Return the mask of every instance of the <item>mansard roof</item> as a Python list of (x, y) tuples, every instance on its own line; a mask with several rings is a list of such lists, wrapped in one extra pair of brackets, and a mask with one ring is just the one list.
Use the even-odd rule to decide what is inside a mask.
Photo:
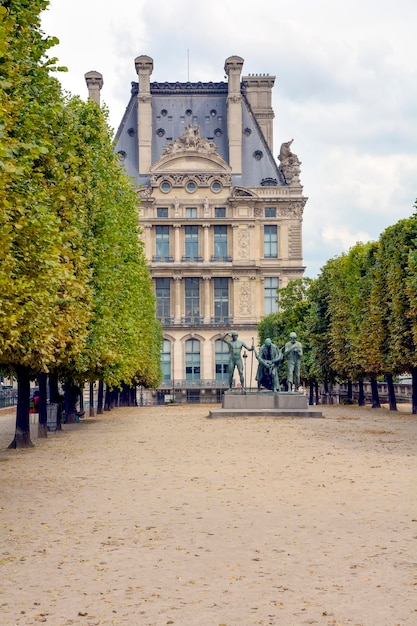
[[(227, 128), (227, 110), (228, 82), (150, 82), (150, 91), (152, 102), (152, 124), (151, 169), (162, 157), (166, 148), (181, 136), (189, 125), (198, 126), (201, 137), (215, 145), (219, 156), (224, 162), (229, 163)], [(286, 185), (285, 180), (274, 158), (245, 94), (245, 84), (241, 82), (242, 106), (242, 174), (232, 175), (233, 183), (243, 187), (278, 186)], [(149, 185), (150, 176), (139, 176), (138, 125), (138, 111), (137, 98), (140, 85), (133, 81), (130, 99), (124, 115), (115, 137), (115, 151), (119, 153), (129, 175), (133, 177), (138, 184)]]

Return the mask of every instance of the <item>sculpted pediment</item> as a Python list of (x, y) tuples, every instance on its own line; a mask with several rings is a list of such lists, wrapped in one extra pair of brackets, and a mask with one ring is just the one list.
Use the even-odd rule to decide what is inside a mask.
[(160, 158), (150, 169), (151, 173), (165, 173), (186, 172), (227, 173), (231, 172), (231, 168), (218, 153), (218, 148), (214, 143), (200, 136), (199, 126), (188, 125), (183, 134), (170, 144), (165, 147)]

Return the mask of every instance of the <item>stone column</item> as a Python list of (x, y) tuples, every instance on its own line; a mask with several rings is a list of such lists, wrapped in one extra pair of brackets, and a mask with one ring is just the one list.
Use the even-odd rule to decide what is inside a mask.
[(210, 323), (211, 298), (210, 297), (210, 276), (203, 276), (204, 294), (204, 317), (203, 321), (205, 324)]
[(180, 252), (180, 230), (181, 226), (179, 224), (175, 224), (173, 225), (174, 231), (174, 262), (180, 262), (181, 255)]
[(179, 324), (181, 321), (181, 282), (182, 276), (173, 276), (174, 282), (174, 324)]
[(210, 260), (209, 239), (209, 231), (210, 225), (208, 224), (203, 224), (203, 262), (209, 262)]
[(87, 85), (88, 91), (88, 99), (97, 103), (100, 107), (100, 92), (102, 87), (104, 83), (102, 74), (96, 71), (90, 71), (85, 74), (85, 80)]
[(244, 60), (238, 56), (233, 56), (226, 59), (224, 69), (228, 77), (227, 117), (227, 123), (229, 147), (229, 163), (232, 168), (232, 174), (241, 174), (242, 170), (242, 112), (241, 93), (240, 78)]
[(149, 174), (151, 163), (152, 127), (152, 97), (150, 93), (150, 76), (153, 70), (153, 59), (145, 55), (135, 58), (135, 67), (138, 77), (139, 82), (138, 99), (138, 136), (139, 158), (139, 174)]

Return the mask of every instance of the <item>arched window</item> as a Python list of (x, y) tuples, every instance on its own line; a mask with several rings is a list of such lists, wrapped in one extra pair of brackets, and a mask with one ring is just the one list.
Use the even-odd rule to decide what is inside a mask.
[(161, 354), (161, 365), (163, 381), (171, 380), (171, 342), (164, 339), (162, 343)]
[(185, 354), (186, 376), (186, 380), (192, 381), (200, 380), (200, 342), (195, 339), (188, 339), (185, 344)]
[(228, 380), (229, 362), (229, 351), (228, 347), (225, 342), (220, 339), (215, 341), (215, 376), (216, 380)]

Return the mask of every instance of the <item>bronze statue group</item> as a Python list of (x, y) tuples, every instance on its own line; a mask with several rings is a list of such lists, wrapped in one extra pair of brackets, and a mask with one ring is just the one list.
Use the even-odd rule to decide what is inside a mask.
[[(224, 333), (222, 339), (227, 345), (229, 349), (229, 388), (233, 387), (233, 378), (235, 369), (237, 369), (240, 381), (242, 392), (245, 392), (245, 384), (243, 370), (243, 365), (241, 351), (244, 348), (249, 351), (253, 351), (258, 362), (258, 366), (256, 376), (258, 391), (263, 387), (277, 393), (281, 388), (279, 378), (279, 367), (285, 357), (287, 362), (287, 381), (288, 391), (293, 392), (298, 390), (300, 383), (300, 373), (301, 361), (303, 352), (301, 343), (297, 340), (297, 336), (295, 332), (291, 332), (289, 340), (282, 349), (272, 343), (271, 339), (267, 338), (258, 353), (255, 349), (253, 345), (249, 347), (242, 341), (238, 340), (238, 333), (235, 331)], [(231, 340), (225, 338), (231, 335)]]

